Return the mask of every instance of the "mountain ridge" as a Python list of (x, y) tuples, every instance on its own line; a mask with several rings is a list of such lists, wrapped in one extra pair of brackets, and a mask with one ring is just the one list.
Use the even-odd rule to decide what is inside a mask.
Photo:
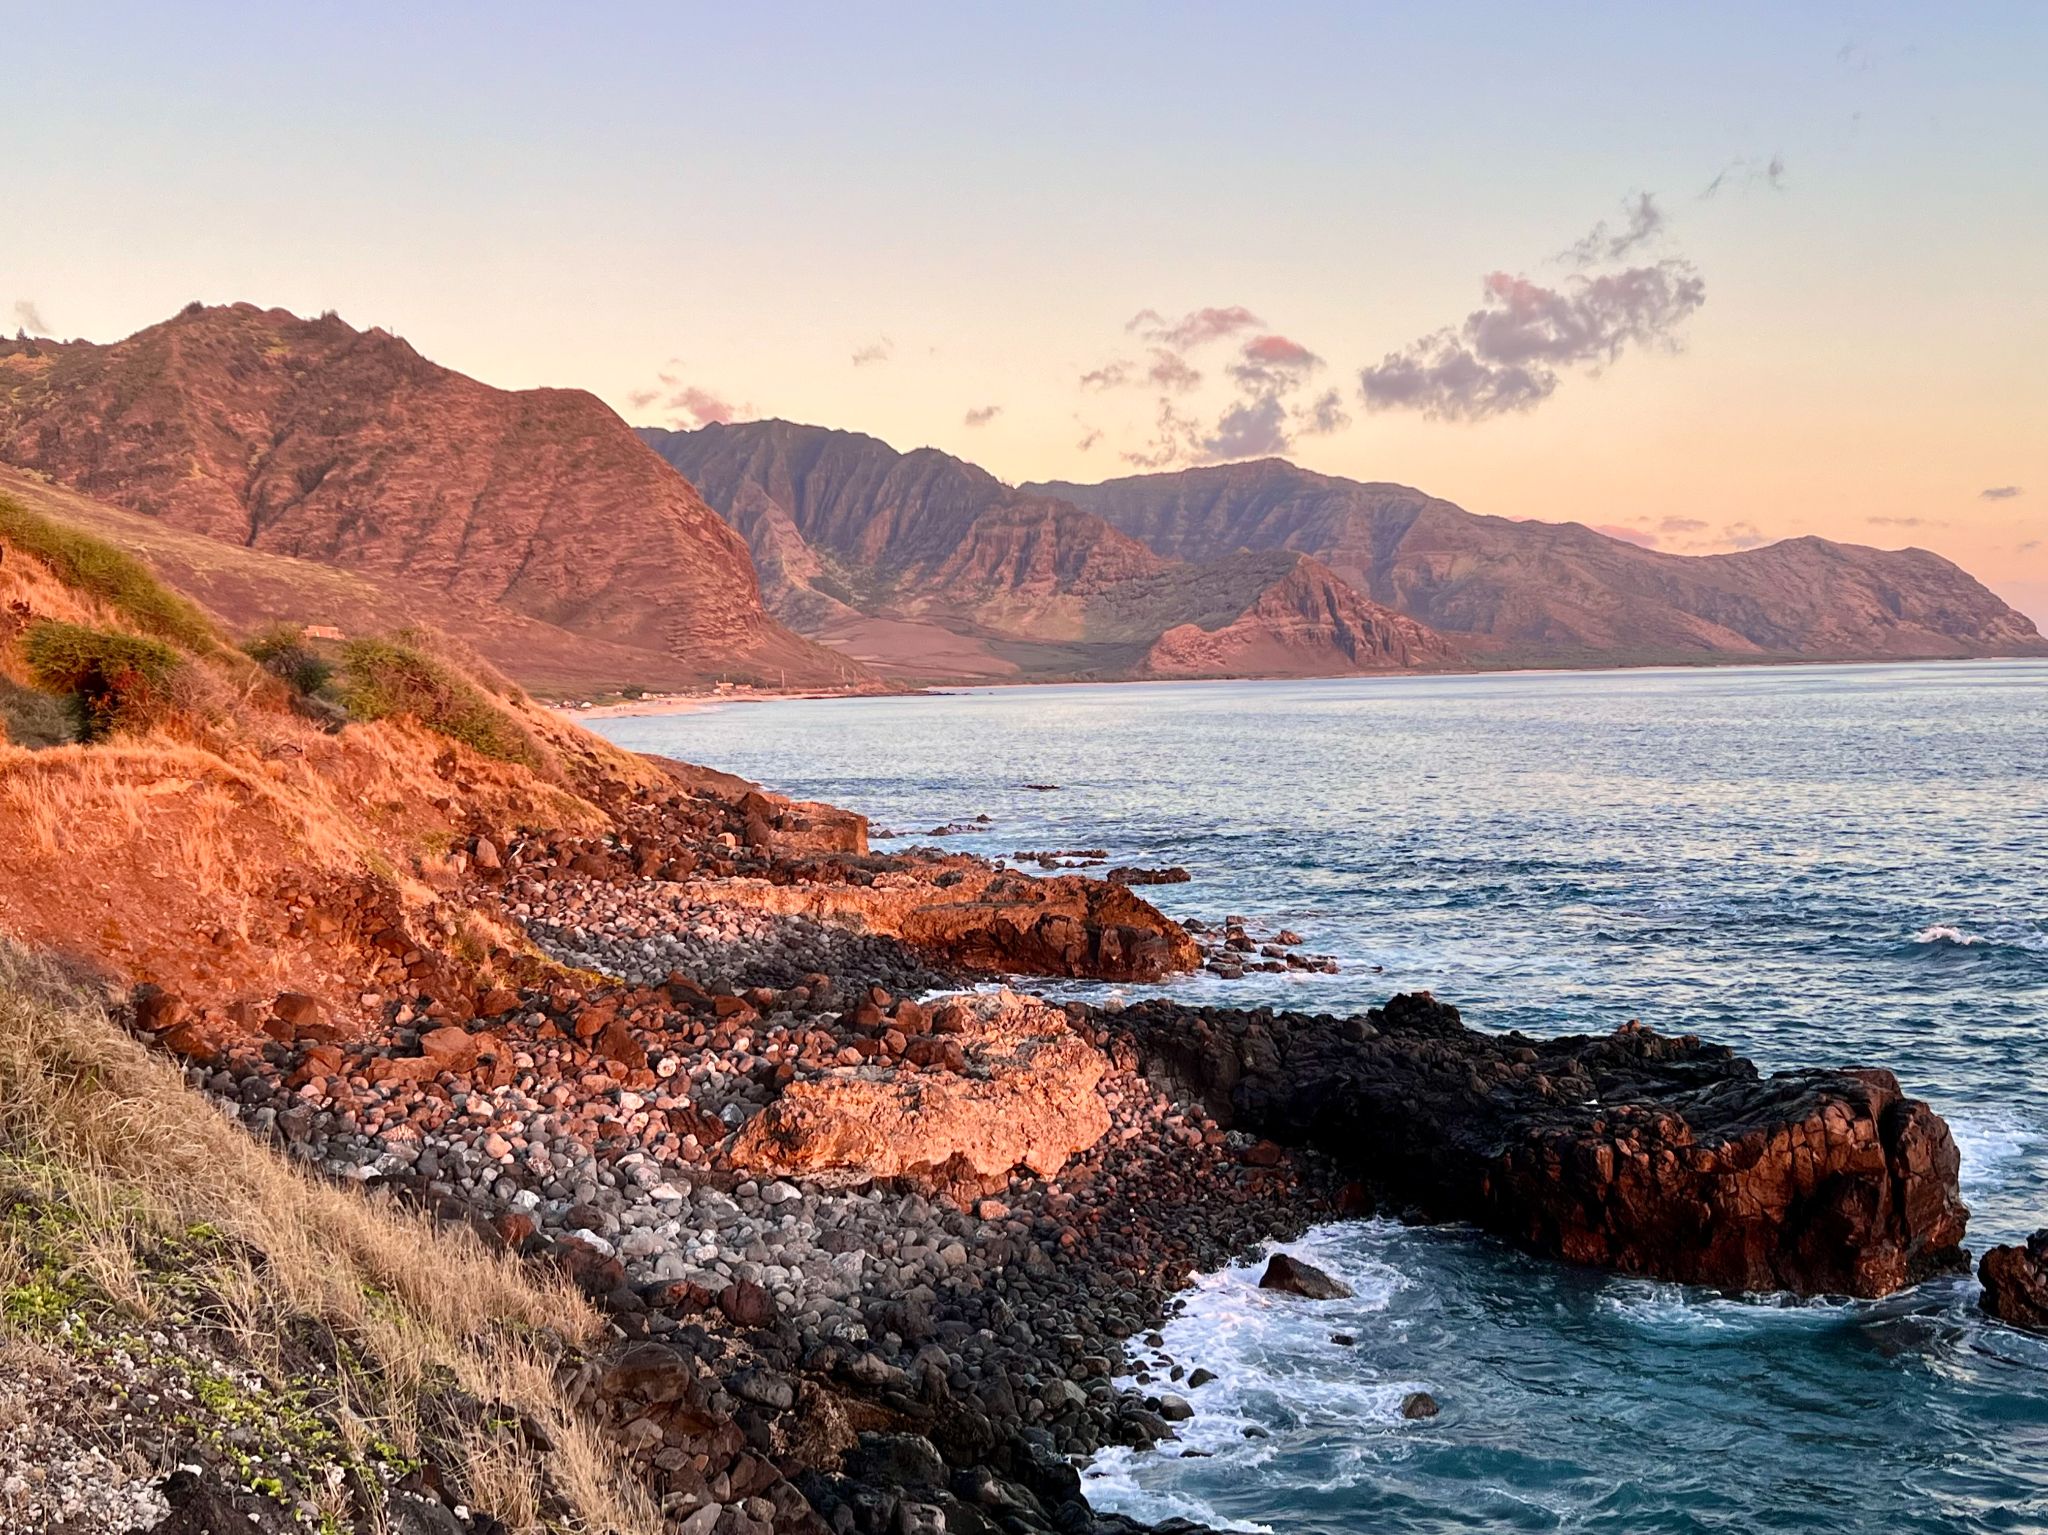
[[(1303, 555), (1284, 563), (1231, 550), (1192, 562), (1164, 556), (1095, 514), (1060, 499), (1008, 486), (980, 467), (929, 447), (901, 452), (871, 436), (778, 420), (639, 433), (748, 538), (772, 610), (794, 626), (898, 676), (1026, 680), (1089, 677), (1340, 673), (1456, 664), (1460, 653), (1425, 626), (1383, 611)], [(1168, 631), (1195, 630), (1160, 648)]]
[(1695, 556), (1642, 548), (1575, 522), (1533, 522), (1473, 512), (1411, 487), (1318, 474), (1277, 458), (1116, 479), (1092, 485), (1047, 480), (1022, 487), (1090, 509), (1157, 550), (1187, 559), (1227, 548), (1288, 548), (1309, 554), (1379, 604), (1420, 619), (1496, 664), (1635, 664), (1739, 659), (1866, 660), (2048, 654), (2036, 626), (1955, 564), (1925, 549), (1883, 550), (1805, 535), (1749, 550)]
[(390, 333), (241, 304), (194, 307), (115, 343), (0, 342), (0, 459), (40, 471), (80, 493), (221, 541), (341, 568), (459, 612), (497, 610), (646, 659), (616, 684), (680, 686), (727, 678), (826, 686), (874, 684), (862, 667), (785, 629), (767, 614), (744, 542), (599, 399), (579, 389), (499, 390), (432, 362)]

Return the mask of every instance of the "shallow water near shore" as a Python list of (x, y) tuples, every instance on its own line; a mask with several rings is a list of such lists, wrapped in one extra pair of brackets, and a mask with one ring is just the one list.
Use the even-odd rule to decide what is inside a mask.
[[(1176, 916), (1244, 915), (1341, 959), (1342, 974), (1175, 981), (1188, 1000), (1351, 1012), (1413, 988), (1455, 1001), (1476, 1028), (1602, 1032), (1629, 1019), (1730, 1044), (1772, 1069), (1845, 1062), (1883, 1064), (1948, 1117), (1962, 1147), (1973, 1250), (2048, 1222), (2048, 662), (2013, 662), (1013, 689), (913, 698), (765, 703), (682, 716), (593, 722), (620, 744), (700, 761), (915, 832), (986, 813), (991, 825), (943, 844), (999, 857), (1021, 849), (1105, 847), (1114, 862), (1186, 865), (1195, 880), (1143, 892)], [(1369, 1223), (1323, 1228), (1294, 1246), (1357, 1288), (1357, 1300), (1316, 1306), (1255, 1292), (1256, 1269), (1206, 1277), (1165, 1332), (1175, 1362), (1216, 1371), (1180, 1441), (1154, 1453), (1099, 1457), (1088, 1484), (1098, 1507), (1297, 1531), (2048, 1530), (2048, 1344), (1982, 1321), (1962, 1276), (1874, 1304), (1742, 1301), (1540, 1264), (1470, 1233)], [(1438, 1419), (1401, 1421), (1399, 1399), (1418, 1388), (1442, 1400)]]

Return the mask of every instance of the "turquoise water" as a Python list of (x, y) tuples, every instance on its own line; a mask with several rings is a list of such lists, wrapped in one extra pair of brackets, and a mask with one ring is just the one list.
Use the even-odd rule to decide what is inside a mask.
[[(1474, 1026), (1548, 1032), (1607, 1029), (1629, 1019), (1731, 1043), (1769, 1068), (1852, 1061), (1885, 1064), (1948, 1117), (1962, 1147), (1973, 1248), (2048, 1222), (2048, 662), (988, 690), (927, 698), (747, 704), (694, 715), (599, 722), (619, 743), (702, 761), (911, 830), (989, 814), (990, 828), (946, 843), (982, 853), (1100, 845), (1118, 861), (1185, 864), (1195, 881), (1148, 892), (1175, 915), (1245, 914), (1340, 957), (1342, 974), (1174, 982), (1189, 997), (1344, 1010), (1420, 987), (1458, 1003)], [(1366, 1224), (1318, 1231), (1305, 1247), (1360, 1291), (1336, 1309), (1276, 1306), (1239, 1273), (1210, 1276), (1167, 1332), (1175, 1359), (1215, 1370), (1180, 1448), (1098, 1462), (1090, 1496), (1125, 1512), (1305, 1531), (2048, 1530), (2048, 1344), (1979, 1320), (1963, 1277), (1870, 1305), (1738, 1300), (1537, 1264), (1468, 1233)], [(1401, 1392), (1421, 1387), (1443, 1401), (1442, 1416), (1421, 1424), (1398, 1418)]]

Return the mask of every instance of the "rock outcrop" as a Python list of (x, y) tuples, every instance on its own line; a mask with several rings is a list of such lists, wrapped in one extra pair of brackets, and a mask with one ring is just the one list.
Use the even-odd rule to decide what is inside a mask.
[(1071, 1031), (1064, 1011), (1007, 991), (994, 996), (957, 998), (938, 1005), (929, 1018), (930, 1035), (910, 1043), (906, 1059), (933, 1069), (912, 1071), (863, 1066), (828, 1070), (813, 1079), (793, 1081), (741, 1133), (731, 1153), (735, 1168), (778, 1176), (818, 1176), (846, 1171), (877, 1179), (936, 1169), (1000, 1186), (1017, 1167), (1048, 1178), (1102, 1137), (1111, 1121), (1096, 1088), (1109, 1066), (1103, 1054)]
[(1983, 1290), (1981, 1305), (1987, 1313), (2018, 1327), (2038, 1332), (2048, 1332), (2048, 1228), (2036, 1231), (2022, 1246), (2003, 1245), (1990, 1248), (1980, 1261), (1978, 1274)]
[(1398, 997), (1361, 1019), (1139, 1005), (1117, 1016), (1151, 1069), (1200, 1093), (1219, 1118), (1281, 1142), (1322, 1150), (1352, 1170), (1387, 1207), (1433, 1219), (1466, 1219), (1527, 1249), (1567, 1261), (1730, 1290), (1882, 1295), (1964, 1261), (1958, 1151), (1944, 1122), (1882, 1070), (1805, 1071), (1765, 1077), (1727, 1049), (1627, 1026), (1610, 1035), (1541, 1040), (1467, 1030), (1455, 1009), (1422, 994)]

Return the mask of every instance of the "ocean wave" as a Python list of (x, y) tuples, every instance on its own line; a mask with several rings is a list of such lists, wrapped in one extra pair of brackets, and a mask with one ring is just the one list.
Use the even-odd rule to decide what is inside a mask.
[(2015, 1167), (2038, 1149), (2042, 1140), (2041, 1130), (2024, 1122), (2012, 1113), (1987, 1114), (1964, 1111), (1944, 1115), (1961, 1157), (1960, 1183), (1965, 1190), (1982, 1191), (2002, 1185)]
[(1915, 944), (1961, 947), (1979, 946), (1991, 942), (1987, 938), (1951, 924), (1935, 924), (1924, 928), (1914, 934), (1912, 940)]
[[(1394, 1434), (1415, 1426), (1401, 1414), (1402, 1401), (1429, 1384), (1374, 1368), (1335, 1335), (1362, 1336), (1383, 1325), (1390, 1302), (1411, 1282), (1391, 1265), (1359, 1247), (1378, 1223), (1350, 1223), (1314, 1230), (1298, 1242), (1279, 1244), (1255, 1260), (1200, 1277), (1161, 1330), (1161, 1346), (1129, 1345), (1130, 1356), (1151, 1378), (1141, 1387), (1134, 1374), (1118, 1379), (1119, 1387), (1180, 1394), (1195, 1412), (1176, 1426), (1176, 1437), (1151, 1450), (1108, 1449), (1083, 1472), (1087, 1494), (1096, 1506), (1151, 1521), (1180, 1516), (1211, 1525), (1248, 1529), (1200, 1501), (1207, 1484), (1237, 1483), (1287, 1452), (1302, 1436), (1336, 1430), (1352, 1436), (1367, 1428)], [(1269, 1253), (1284, 1251), (1322, 1268), (1354, 1290), (1347, 1299), (1315, 1303), (1257, 1286)], [(1197, 1368), (1213, 1375), (1198, 1387), (1186, 1383)], [(1181, 1381), (1170, 1378), (1176, 1366), (1186, 1372)]]
[(1699, 1343), (1719, 1337), (1732, 1341), (1753, 1335), (1759, 1327), (1774, 1325), (1831, 1325), (1855, 1313), (1854, 1303), (1774, 1294), (1733, 1297), (1674, 1283), (1617, 1277), (1598, 1297), (1595, 1304), (1638, 1330), (1657, 1337)]

